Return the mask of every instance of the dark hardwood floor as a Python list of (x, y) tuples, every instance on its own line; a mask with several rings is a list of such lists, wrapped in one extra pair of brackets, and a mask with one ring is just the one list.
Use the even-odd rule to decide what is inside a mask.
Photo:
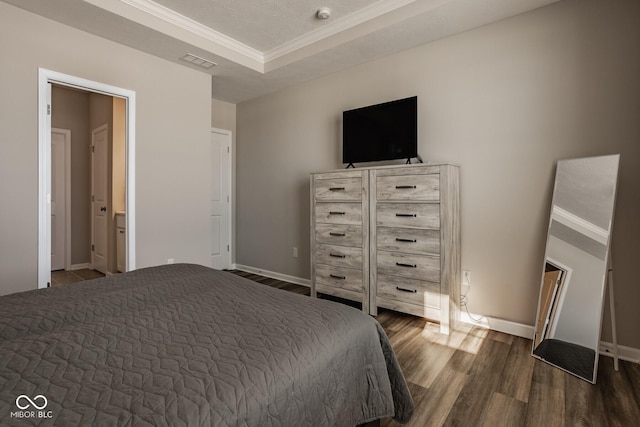
[[(416, 410), (408, 426), (541, 426), (546, 427), (569, 426), (614, 426), (633, 427), (640, 426), (640, 365), (621, 361), (618, 373), (613, 368), (613, 359), (600, 356), (597, 385), (590, 384), (536, 359), (531, 356), (531, 340), (464, 324), (449, 336), (439, 334), (437, 325), (420, 318), (382, 309), (377, 318), (390, 338), (414, 399)], [(233, 273), (263, 284), (302, 294), (309, 295), (309, 288), (249, 273), (234, 270)], [(381, 426), (400, 426), (392, 420), (383, 420)]]

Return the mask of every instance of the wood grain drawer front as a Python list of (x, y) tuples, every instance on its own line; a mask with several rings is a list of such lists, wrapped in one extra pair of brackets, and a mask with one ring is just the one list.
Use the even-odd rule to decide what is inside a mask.
[(437, 308), (440, 308), (440, 284), (419, 280), (409, 279), (383, 275), (379, 275), (377, 282), (377, 296), (403, 302)]
[(361, 270), (328, 266), (322, 265), (317, 265), (315, 271), (315, 280), (317, 284), (350, 291), (362, 294), (364, 290), (363, 287), (363, 278)]
[(396, 252), (377, 251), (377, 271), (378, 275), (387, 275), (403, 277), (433, 282), (440, 282), (440, 257), (436, 256), (432, 256), (408, 254)]
[(316, 223), (346, 224), (347, 225), (362, 225), (362, 203), (339, 203), (321, 202), (316, 204), (315, 212), (316, 216)]
[(320, 264), (357, 269), (362, 269), (363, 261), (363, 252), (362, 248), (320, 244), (316, 246), (315, 263)]
[(429, 174), (427, 175), (409, 175), (387, 176), (378, 176), (376, 183), (376, 195), (378, 201), (392, 200), (397, 201), (440, 201), (440, 174)]
[(417, 228), (440, 229), (440, 205), (437, 203), (378, 203), (376, 212), (377, 216), (376, 223), (379, 226)]
[(317, 224), (315, 227), (315, 238), (317, 243), (324, 244), (330, 244), (343, 246), (362, 247), (362, 226), (354, 225), (328, 224)]
[(315, 199), (321, 201), (347, 200), (360, 201), (362, 197), (362, 177), (354, 177), (352, 178), (317, 179), (315, 182)]
[(396, 251), (414, 254), (426, 254), (440, 255), (440, 230), (424, 229), (394, 228), (383, 227), (377, 227), (377, 250)]

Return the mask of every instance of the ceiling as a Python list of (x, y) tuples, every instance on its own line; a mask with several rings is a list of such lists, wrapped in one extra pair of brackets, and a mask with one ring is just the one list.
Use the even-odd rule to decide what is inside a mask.
[[(305, 81), (401, 51), (425, 43), (541, 7), (560, 0), (265, 0), (1, 0), (56, 21), (212, 75), (212, 96), (220, 100), (237, 103)], [(188, 53), (218, 64), (205, 69), (181, 60)], [(322, 7), (329, 7), (332, 13), (328, 20), (316, 19), (316, 11)]]

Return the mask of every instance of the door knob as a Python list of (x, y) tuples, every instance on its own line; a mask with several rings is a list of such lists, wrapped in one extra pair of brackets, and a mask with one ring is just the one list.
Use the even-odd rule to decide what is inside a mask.
[(102, 212), (106, 212), (107, 208), (106, 210), (106, 206), (105, 208), (104, 206), (100, 208), (101, 213)]

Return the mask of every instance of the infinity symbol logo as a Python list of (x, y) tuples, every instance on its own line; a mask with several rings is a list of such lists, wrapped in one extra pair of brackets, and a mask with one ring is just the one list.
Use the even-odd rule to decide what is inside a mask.
[[(41, 395), (38, 395), (33, 398), (33, 400), (29, 397), (25, 395), (21, 395), (16, 398), (16, 405), (19, 409), (24, 410), (32, 406), (39, 410), (43, 409), (47, 406), (48, 402), (45, 396)], [(39, 400), (43, 400), (43, 405), (39, 405), (35, 402)], [(25, 400), (28, 402), (22, 406), (20, 402)]]

